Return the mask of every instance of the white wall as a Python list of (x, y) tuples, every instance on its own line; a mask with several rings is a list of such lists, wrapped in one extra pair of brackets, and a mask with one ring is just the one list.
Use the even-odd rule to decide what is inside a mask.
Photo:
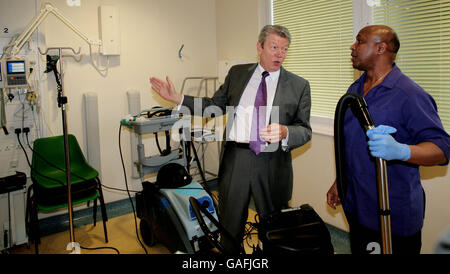
[[(87, 46), (53, 18), (49, 18), (46, 24), (46, 39), (47, 45), (83, 47), (84, 59), (80, 64), (68, 60), (66, 64), (65, 86), (69, 100), (69, 129), (83, 144), (82, 95), (86, 92), (94, 92), (98, 94), (100, 125), (100, 144), (103, 184), (118, 188), (125, 188), (124, 179), (118, 147), (119, 120), (128, 113), (126, 91), (131, 89), (141, 91), (141, 108), (149, 108), (157, 105), (168, 106), (169, 104), (158, 97), (150, 88), (148, 80), (150, 76), (163, 78), (167, 75), (171, 78), (177, 88), (181, 89), (181, 83), (184, 77), (202, 75), (216, 75), (216, 54), (215, 2), (207, 0), (186, 1), (182, 0), (162, 1), (135, 0), (123, 1), (82, 1), (81, 7), (68, 7), (65, 0), (53, 1), (58, 8), (91, 37), (98, 39), (97, 7), (102, 4), (111, 4), (119, 8), (120, 18), (121, 54), (117, 57), (110, 57), (111, 66), (106, 77), (102, 77), (88, 62)], [(122, 147), (130, 188), (137, 190), (141, 189), (140, 180), (132, 179), (130, 167), (130, 149), (129, 140), (129, 132), (125, 130), (122, 134)], [(106, 202), (126, 198), (125, 193), (104, 190)], [(60, 123), (59, 116), (50, 114), (53, 128), (57, 128)], [(184, 44), (182, 60), (178, 59), (178, 49)], [(150, 142), (148, 152), (155, 151), (155, 142)]]
[(258, 23), (258, 12), (257, 8), (258, 4), (258, 0), (248, 0), (244, 1), (236, 0), (217, 0), (216, 3), (217, 25), (217, 40), (218, 60), (245, 60), (255, 62), (257, 59), (256, 45), (258, 36), (260, 29)]
[[(79, 63), (70, 58), (64, 58), (64, 86), (65, 94), (68, 98), (67, 112), (68, 120), (68, 131), (76, 136), (82, 148), (86, 149), (83, 116), (83, 93), (94, 92), (98, 97), (101, 164), (102, 183), (108, 186), (125, 189), (124, 177), (119, 153), (118, 138), (119, 122), (128, 112), (128, 106), (126, 92), (130, 90), (138, 90), (141, 95), (141, 108), (149, 108), (156, 105), (169, 106), (167, 102), (163, 101), (151, 90), (148, 80), (151, 76), (161, 77), (170, 76), (176, 87), (180, 90), (182, 81), (185, 77), (203, 75), (217, 75), (216, 14), (215, 1), (205, 0), (173, 0), (169, 1), (159, 0), (136, 0), (120, 1), (116, 0), (104, 1), (100, 0), (80, 1), (81, 6), (67, 5), (78, 1), (54, 0), (50, 2), (89, 38), (95, 40), (99, 39), (98, 10), (99, 5), (113, 5), (119, 8), (121, 47), (121, 55), (109, 57), (109, 68), (106, 77), (97, 72), (90, 63), (88, 45), (51, 14), (41, 26), (39, 32), (42, 37), (41, 47), (71, 47), (77, 50), (80, 46), (83, 59)], [(56, 103), (56, 85), (53, 75), (41, 74), (41, 82), (46, 84), (41, 92), (42, 115), (45, 119), (45, 130), (47, 135), (57, 135), (62, 134), (61, 112)], [(19, 25), (18, 31), (22, 31), (31, 20), (36, 6), (39, 11), (40, 1), (30, 0), (13, 1), (1, 0), (0, 17), (15, 13), (15, 24)], [(122, 148), (130, 189), (141, 189), (140, 180), (131, 178), (130, 150), (129, 131), (122, 130)], [(128, 198), (125, 192), (104, 190), (106, 202)], [(95, 62), (99, 61), (103, 67), (106, 63), (106, 58), (98, 55), (97, 49), (93, 49)], [(184, 47), (182, 52), (183, 58), (178, 59), (178, 51), (183, 43)], [(156, 150), (156, 145), (152, 141), (149, 150)], [(21, 13), (24, 9), (32, 12)], [(45, 67), (45, 57), (41, 58)]]
[[(118, 131), (120, 119), (128, 113), (126, 91), (132, 89), (141, 91), (141, 108), (149, 108), (157, 105), (168, 106), (168, 103), (160, 99), (150, 88), (148, 80), (151, 75), (162, 78), (168, 75), (179, 90), (182, 81), (186, 76), (216, 75), (215, 5), (214, 1), (205, 0), (185, 1), (181, 0), (169, 1), (149, 1), (143, 0), (121, 1), (82, 1), (82, 8), (67, 7), (62, 0), (54, 3), (66, 14), (83, 29), (91, 32), (93, 37), (97, 37), (97, 6), (105, 3), (117, 6), (120, 12), (121, 56), (111, 58), (112, 65), (107, 77), (102, 77), (88, 64), (68, 63), (65, 80), (72, 112), (69, 123), (72, 131), (81, 137), (83, 132), (80, 112), (82, 108), (82, 93), (89, 91), (97, 92), (99, 99), (102, 174), (103, 184), (120, 188), (125, 188), (118, 146)], [(73, 35), (69, 32), (63, 34), (64, 26), (51, 26), (53, 21), (47, 20), (47, 45), (66, 44)], [(122, 145), (125, 164), (128, 170), (130, 160), (129, 133), (125, 131), (122, 135)], [(106, 201), (126, 198), (125, 194), (105, 190)], [(130, 179), (131, 170), (127, 171), (131, 189), (141, 189), (140, 181)], [(178, 49), (184, 44), (182, 60), (178, 59)], [(153, 141), (149, 148), (155, 151), (155, 145)], [(74, 47), (81, 42), (73, 43)]]

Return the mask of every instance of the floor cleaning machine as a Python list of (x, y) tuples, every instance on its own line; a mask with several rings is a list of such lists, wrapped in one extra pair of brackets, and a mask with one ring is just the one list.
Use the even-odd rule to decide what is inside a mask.
[[(190, 140), (180, 138), (180, 147), (172, 149), (170, 145), (171, 132), (177, 131), (182, 137), (186, 129), (182, 125), (190, 124), (190, 118), (188, 123), (183, 123), (181, 114), (177, 113), (172, 108), (164, 108), (157, 107), (142, 111), (137, 115), (129, 118), (121, 124), (127, 125), (138, 136), (138, 161), (136, 162), (141, 178), (143, 190), (136, 194), (136, 206), (137, 216), (140, 220), (140, 233), (145, 244), (152, 246), (157, 243), (161, 243), (172, 253), (178, 252), (182, 253), (197, 254), (209, 251), (212, 247), (200, 227), (193, 209), (189, 201), (189, 197), (195, 197), (208, 212), (217, 218), (217, 207), (211, 193), (205, 184), (205, 178), (194, 146)], [(154, 134), (160, 154), (146, 157), (142, 137), (146, 134)], [(194, 158), (203, 181), (195, 181), (190, 174), (191, 151), (194, 151)], [(166, 147), (163, 151), (159, 146), (158, 134), (164, 131), (166, 138)], [(157, 173), (156, 183), (145, 180), (145, 175)], [(218, 234), (217, 229), (212, 222), (207, 221), (207, 225), (212, 234)]]

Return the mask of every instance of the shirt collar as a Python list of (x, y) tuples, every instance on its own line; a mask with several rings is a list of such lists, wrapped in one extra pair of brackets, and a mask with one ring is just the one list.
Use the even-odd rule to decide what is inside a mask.
[(382, 85), (389, 88), (393, 88), (396, 83), (400, 77), (402, 73), (398, 66), (394, 63), (392, 69), (388, 74), (383, 80), (381, 84)]
[[(398, 80), (400, 77), (402, 73), (398, 66), (397, 66), (395, 62), (391, 70), (386, 76), (380, 84), (382, 86), (384, 86), (388, 88), (393, 88), (395, 84)], [(368, 72), (364, 72), (359, 79), (358, 79), (354, 82), (360, 84), (362, 80), (363, 84), (364, 83), (367, 73)]]
[[(273, 72), (269, 72), (269, 76), (267, 78), (271, 80), (271, 81), (276, 80), (279, 78), (280, 73), (280, 69), (278, 70)], [(258, 67), (257, 65), (256, 71), (260, 77), (265, 70), (258, 61)]]

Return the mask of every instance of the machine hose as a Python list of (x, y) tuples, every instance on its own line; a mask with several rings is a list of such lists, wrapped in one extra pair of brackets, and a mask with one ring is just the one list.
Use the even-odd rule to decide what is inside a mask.
[(361, 126), (366, 130), (374, 127), (373, 121), (368, 111), (366, 102), (362, 97), (354, 93), (347, 93), (340, 98), (336, 107), (334, 122), (334, 133), (335, 151), (336, 173), (336, 183), (337, 185), (339, 198), (342, 204), (344, 203), (347, 190), (347, 185), (345, 173), (345, 158), (344, 135), (344, 122), (346, 110), (350, 107), (353, 113), (358, 119)]

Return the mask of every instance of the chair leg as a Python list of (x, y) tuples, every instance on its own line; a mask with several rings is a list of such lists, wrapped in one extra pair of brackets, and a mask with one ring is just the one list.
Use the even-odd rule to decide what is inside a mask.
[(108, 238), (106, 225), (107, 219), (106, 210), (103, 200), (103, 198), (101, 202), (103, 204), (102, 207), (102, 216), (103, 224), (105, 239), (105, 243), (109, 242), (108, 241)]
[(30, 213), (31, 201), (31, 197), (30, 195), (32, 186), (30, 186), (27, 191), (26, 205), (25, 220), (25, 225), (27, 230), (27, 234), (30, 230)]
[(102, 216), (103, 225), (105, 238), (105, 243), (108, 243), (108, 239), (107, 232), (106, 223), (108, 220), (107, 214), (106, 211), (106, 207), (104, 201), (101, 185), (100, 181), (101, 180), (97, 179), (98, 183), (98, 187), (100, 204)]
[(100, 204), (101, 202), (101, 206), (102, 216), (103, 224), (105, 239), (105, 243), (108, 243), (108, 239), (106, 223), (108, 219), (107, 217), (105, 204), (104, 203), (103, 197), (101, 197)]
[(96, 226), (97, 214), (97, 199), (98, 198), (94, 199), (93, 212), (93, 225)]
[(31, 206), (30, 211), (31, 217), (30, 215), (31, 229), (32, 233), (31, 231), (32, 238), (34, 242), (35, 246), (35, 253), (39, 255), (39, 251), (38, 247), (40, 243), (40, 231), (39, 226), (38, 213), (37, 206), (34, 201), (31, 201)]
[(26, 232), (30, 243), (32, 239), (33, 241), (33, 234), (32, 221), (31, 223), (32, 217), (32, 199), (31, 194), (32, 186), (30, 186), (27, 191), (26, 206), (25, 218), (25, 222)]
[(36, 203), (34, 199), (34, 192), (32, 196), (31, 192), (33, 188), (33, 184), (28, 188), (27, 193), (26, 205), (25, 220), (26, 226), (28, 230), (27, 231), (29, 239), (30, 242), (34, 242), (35, 246), (35, 253), (39, 255), (39, 251), (38, 246), (40, 243), (40, 234), (39, 227), (38, 212)]

